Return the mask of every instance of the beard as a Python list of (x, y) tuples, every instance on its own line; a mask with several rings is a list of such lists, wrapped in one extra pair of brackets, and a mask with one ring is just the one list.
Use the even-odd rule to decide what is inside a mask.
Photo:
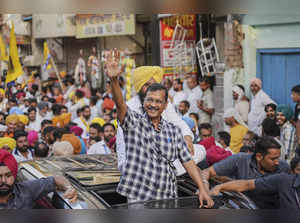
[(28, 146), (24, 146), (22, 147), (17, 147), (17, 150), (21, 152), (22, 153), (23, 153), (27, 152), (28, 148)]
[[(6, 196), (10, 194), (11, 192), (12, 194), (13, 189), (13, 185), (3, 184), (1, 184), (0, 187), (0, 197)], [(5, 186), (7, 188), (1, 188)]]
[(82, 116), (87, 120), (89, 120), (91, 116), (91, 115), (87, 116)]
[(109, 143), (109, 141), (114, 137), (111, 135), (104, 137), (104, 141), (107, 143)]

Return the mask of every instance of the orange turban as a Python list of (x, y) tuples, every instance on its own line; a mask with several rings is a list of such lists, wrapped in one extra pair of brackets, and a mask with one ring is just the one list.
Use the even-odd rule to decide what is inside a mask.
[(113, 100), (106, 98), (103, 103), (102, 105), (102, 109), (106, 109), (113, 110), (115, 104)]
[(61, 141), (67, 141), (72, 144), (72, 146), (74, 150), (74, 154), (80, 154), (82, 147), (81, 148), (81, 143), (78, 137), (73, 134), (64, 134), (62, 137)]
[(52, 121), (54, 126), (60, 127), (64, 127), (69, 124), (71, 120), (71, 115), (72, 117), (71, 113), (66, 113), (62, 114), (53, 118)]

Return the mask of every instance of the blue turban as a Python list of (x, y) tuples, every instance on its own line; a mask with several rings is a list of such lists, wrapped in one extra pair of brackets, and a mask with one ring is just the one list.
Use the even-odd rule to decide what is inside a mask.
[(12, 107), (9, 112), (9, 115), (13, 114), (22, 115), (25, 113), (18, 107)]
[(287, 105), (278, 105), (276, 111), (277, 112), (282, 112), (286, 118), (286, 120), (291, 120), (293, 116), (293, 112), (291, 108)]
[(188, 125), (190, 129), (193, 129), (195, 127), (195, 123), (194, 120), (186, 116), (182, 117), (182, 121), (183, 119), (187, 125)]

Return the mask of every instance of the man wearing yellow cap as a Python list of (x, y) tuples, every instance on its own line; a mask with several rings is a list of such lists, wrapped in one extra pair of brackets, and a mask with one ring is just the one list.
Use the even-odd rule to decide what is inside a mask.
[[(136, 69), (133, 73), (133, 84), (135, 89), (138, 94), (127, 102), (127, 106), (134, 111), (140, 114), (146, 113), (145, 112), (142, 105), (143, 105), (145, 94), (149, 86), (154, 83), (161, 83), (163, 76), (163, 69), (158, 66), (143, 66)], [(162, 114), (162, 117), (167, 121), (172, 123), (181, 129), (184, 136), (185, 141), (191, 154), (194, 155), (193, 140), (193, 134), (190, 129), (187, 125), (179, 116), (176, 112), (174, 106), (170, 103), (168, 103), (166, 108)], [(121, 171), (126, 162), (125, 143), (123, 139), (123, 132), (122, 128), (118, 128), (117, 135), (117, 146), (118, 162), (118, 166)]]
[(6, 105), (8, 101), (5, 97), (5, 93), (4, 89), (0, 88), (0, 112), (5, 112), (6, 108)]

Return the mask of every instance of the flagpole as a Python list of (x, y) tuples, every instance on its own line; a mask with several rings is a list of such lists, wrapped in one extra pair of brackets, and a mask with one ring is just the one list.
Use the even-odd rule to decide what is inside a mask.
[(57, 77), (62, 91), (64, 90), (63, 86), (62, 81), (58, 72), (57, 66), (56, 65), (51, 55), (50, 58), (50, 59), (55, 71)]

